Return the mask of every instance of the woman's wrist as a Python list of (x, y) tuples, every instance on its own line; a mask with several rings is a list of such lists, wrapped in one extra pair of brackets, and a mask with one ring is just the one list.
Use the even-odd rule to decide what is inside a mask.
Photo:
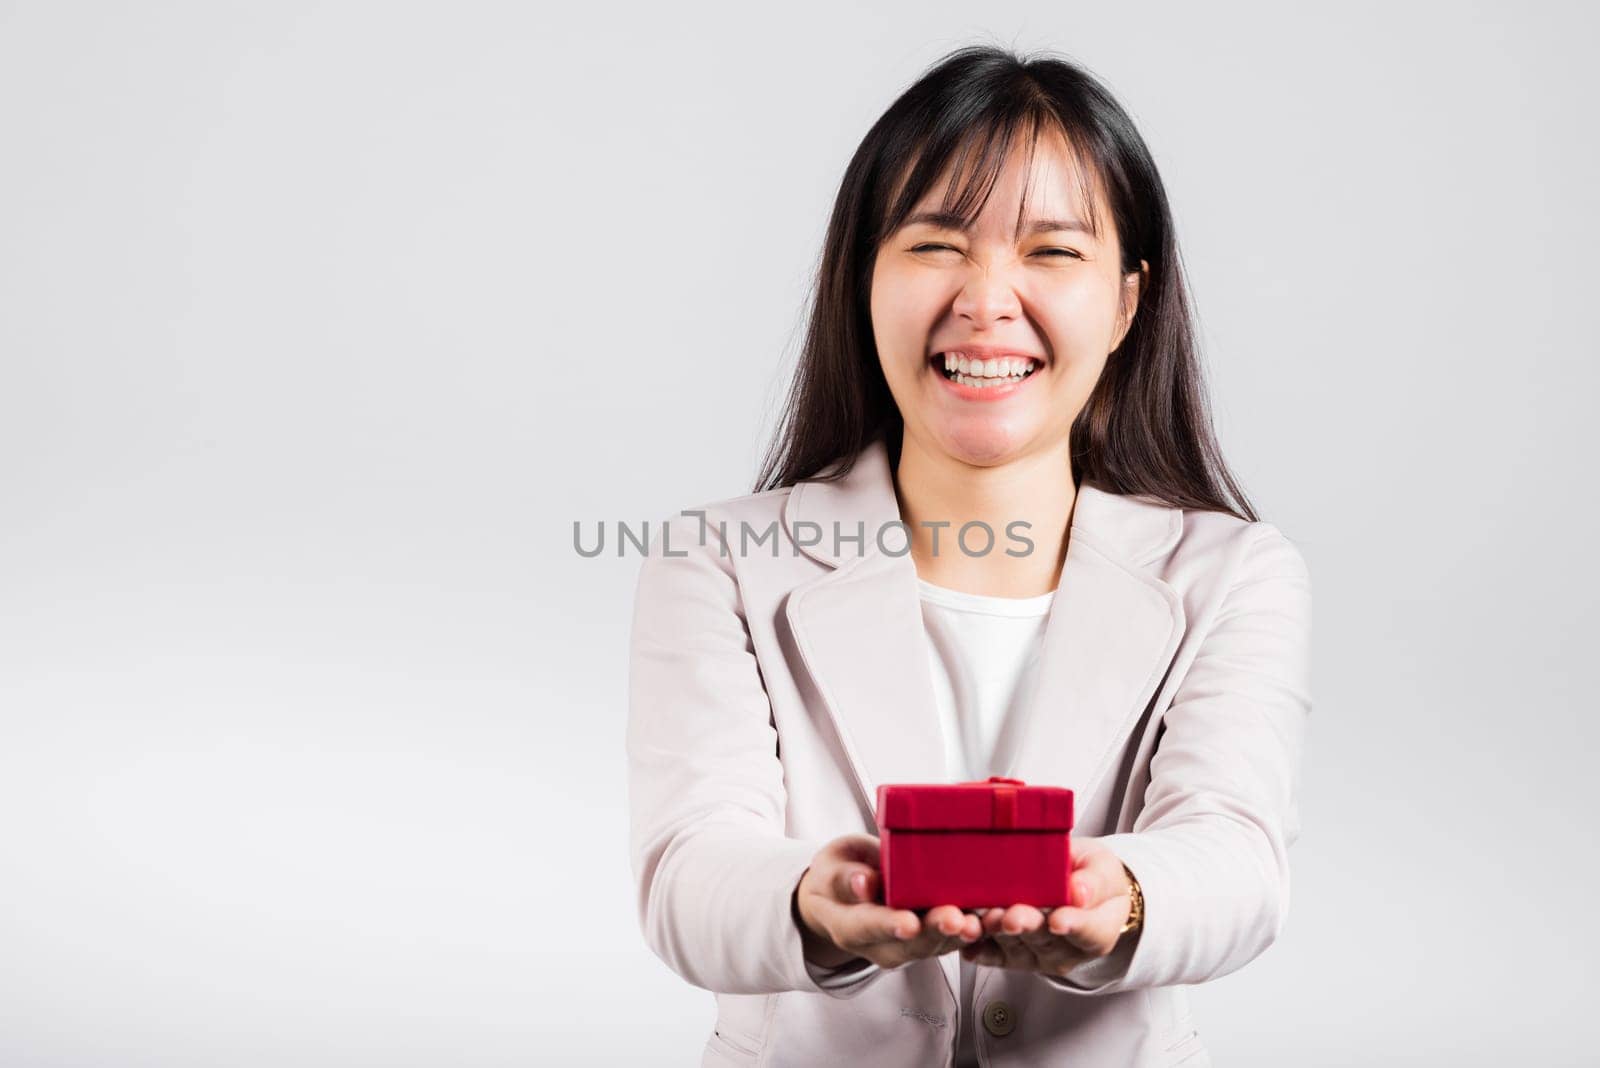
[(1144, 911), (1144, 903), (1142, 889), (1137, 879), (1124, 863), (1123, 869), (1128, 882), (1128, 890), (1130, 898), (1130, 910), (1121, 933), (1123, 936), (1136, 935), (1143, 925)]
[(812, 930), (805, 920), (799, 906), (799, 890), (798, 884), (791, 897), (791, 916), (801, 936), (804, 959), (820, 968), (836, 969), (857, 959), (855, 955), (843, 950), (821, 934)]

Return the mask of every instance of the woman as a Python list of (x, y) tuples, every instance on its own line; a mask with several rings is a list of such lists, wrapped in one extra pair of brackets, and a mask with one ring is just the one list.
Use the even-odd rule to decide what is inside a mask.
[[(1183, 988), (1235, 971), (1271, 945), (1285, 923), (1309, 691), (1310, 583), (1303, 556), (1277, 528), (1258, 520), (1223, 464), (1211, 431), (1167, 201), (1151, 156), (1128, 117), (1096, 80), (1068, 62), (971, 47), (949, 55), (897, 100), (868, 133), (846, 171), (826, 240), (815, 309), (785, 418), (754, 493), (684, 511), (652, 543), (641, 570), (632, 635), (628, 745), (633, 860), (645, 940), (684, 979), (717, 993), (717, 1020), (703, 1063), (779, 1065), (1208, 1065)], [(965, 781), (996, 774), (1075, 790), (1072, 906), (898, 911), (881, 905), (873, 800), (879, 783)]]

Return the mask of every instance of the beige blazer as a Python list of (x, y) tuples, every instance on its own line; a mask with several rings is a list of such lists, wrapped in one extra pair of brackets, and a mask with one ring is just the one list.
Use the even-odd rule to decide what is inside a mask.
[[(790, 896), (817, 849), (842, 833), (875, 833), (874, 796), (878, 783), (947, 781), (913, 561), (898, 530), (876, 531), (901, 520), (883, 441), (866, 448), (849, 476), (713, 502), (656, 528), (639, 573), (631, 636), (627, 745), (631, 846), (639, 922), (650, 949), (686, 981), (716, 993), (717, 1019), (703, 1065), (945, 1067), (953, 1062), (958, 1013), (971, 1015), (980, 1056), (987, 1065), (1208, 1066), (1211, 1060), (1190, 1012), (1185, 987), (1233, 972), (1263, 952), (1282, 931), (1289, 903), (1288, 848), (1298, 835), (1298, 775), (1310, 708), (1310, 579), (1301, 552), (1274, 526), (1080, 486), (1058, 592), (1048, 619), (1037, 685), (1007, 776), (1076, 790), (1077, 835), (1099, 835), (1136, 875), (1146, 898), (1146, 922), (1135, 942), (1065, 979), (981, 966), (971, 1006), (958, 1006), (958, 954), (882, 970), (843, 990), (823, 990), (807, 972)], [(834, 544), (834, 530), (865, 538)]]

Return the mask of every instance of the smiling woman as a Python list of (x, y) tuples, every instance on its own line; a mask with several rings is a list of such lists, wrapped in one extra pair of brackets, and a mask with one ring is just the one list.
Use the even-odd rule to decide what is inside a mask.
[[(781, 425), (757, 479), (757, 490), (793, 485), (831, 466), (840, 478), (866, 443), (880, 438), (896, 451), (908, 418), (922, 422), (920, 435), (973, 433), (971, 459), (1037, 431), (1037, 420), (1047, 412), (1055, 432), (1069, 427), (1075, 479), (1099, 481), (1118, 493), (1149, 495), (1184, 507), (1223, 510), (1254, 521), (1255, 512), (1223, 460), (1211, 428), (1188, 298), (1165, 189), (1150, 152), (1131, 120), (1103, 85), (1080, 67), (1055, 57), (1027, 61), (997, 49), (973, 47), (951, 54), (902, 95), (869, 131), (847, 167), (832, 213), (806, 341)], [(983, 412), (984, 425), (955, 427), (917, 417), (909, 367), (963, 347), (1030, 356), (1054, 374), (1050, 394), (1025, 411)]]
[[(1133, 320), (1146, 263), (1122, 273), (1119, 242), (1097, 181), (1084, 175), (1058, 126), (1043, 136), (1027, 136), (1012, 146), (975, 218), (947, 207), (958, 176), (941, 173), (910, 215), (880, 246), (873, 263), (870, 302), (876, 352), (907, 436), (921, 449), (936, 449), (973, 465), (986, 465), (1064, 434), (1059, 414), (1082, 411), (1110, 353), (1120, 344)], [(996, 402), (994, 407), (973, 407), (971, 401)], [(1025, 366), (998, 363), (1007, 356)], [(1030, 199), (1041, 216), (1029, 217)], [(945, 374), (954, 361), (958, 376)]]
[[(1304, 559), (1281, 531), (1257, 518), (1221, 459), (1210, 425), (1166, 197), (1150, 153), (1126, 114), (1094, 77), (1065, 60), (968, 47), (934, 66), (873, 124), (848, 166), (832, 212), (808, 334), (785, 413), (753, 493), (687, 509), (660, 534), (642, 566), (632, 632), (628, 758), (640, 924), (652, 949), (686, 980), (716, 992), (718, 1013), (705, 1064), (1208, 1065), (1183, 989), (1242, 968), (1277, 938), (1286, 916), (1301, 753), (1310, 707), (1310, 582)], [(874, 807), (880, 784), (970, 782), (995, 776), (1074, 791), (1070, 859), (1033, 857), (1068, 900), (996, 901), (983, 908), (890, 909), (885, 903)], [(1027, 549), (975, 553), (966, 534), (979, 526), (1018, 539)], [(776, 530), (753, 554), (725, 530)], [(884, 527), (905, 528), (904, 552), (885, 549)]]

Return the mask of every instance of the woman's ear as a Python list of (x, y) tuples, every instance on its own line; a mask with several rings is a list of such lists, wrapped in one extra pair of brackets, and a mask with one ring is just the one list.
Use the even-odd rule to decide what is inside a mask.
[(1116, 337), (1110, 351), (1114, 351), (1121, 345), (1134, 318), (1142, 294), (1148, 282), (1148, 262), (1141, 259), (1139, 271), (1123, 274), (1119, 297), (1119, 306)]

